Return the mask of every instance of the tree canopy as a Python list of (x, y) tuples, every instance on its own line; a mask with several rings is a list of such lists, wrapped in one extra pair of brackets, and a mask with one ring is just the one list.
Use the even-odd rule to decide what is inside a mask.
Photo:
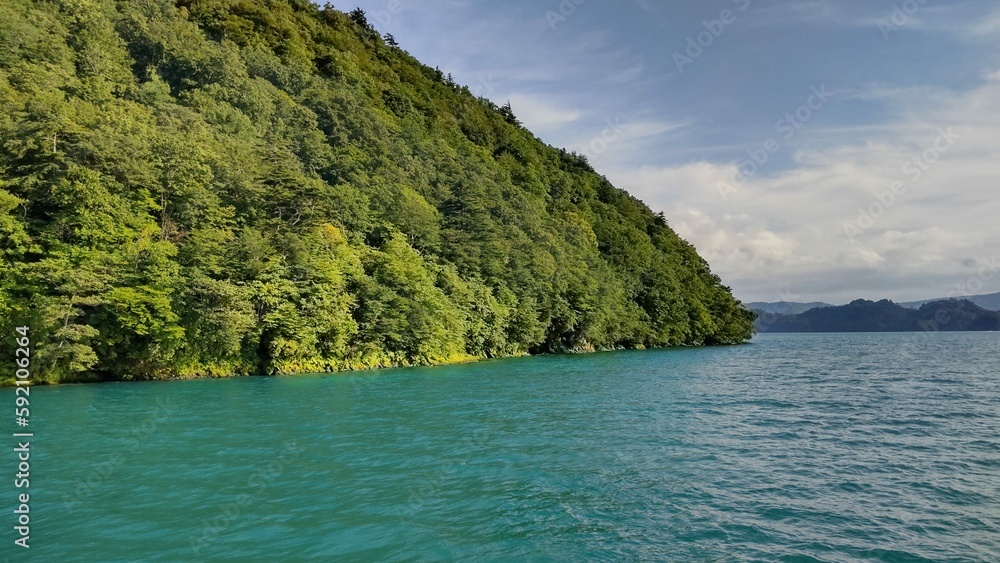
[[(754, 315), (736, 301), (691, 245), (679, 238), (663, 218), (595, 172), (582, 156), (545, 145), (520, 125), (508, 104), (501, 108), (418, 61), (370, 26), (362, 10), (347, 13), (299, 0), (0, 0), (0, 334), (11, 335), (15, 326), (31, 326), (35, 381), (73, 381), (309, 372), (436, 363), (531, 353), (735, 343), (751, 337)], [(13, 338), (3, 337), (0, 354), (12, 358)]]

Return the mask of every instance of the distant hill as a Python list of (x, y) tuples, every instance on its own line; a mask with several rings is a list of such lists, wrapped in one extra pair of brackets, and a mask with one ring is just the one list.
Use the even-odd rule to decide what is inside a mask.
[(746, 304), (746, 307), (759, 313), (764, 313), (784, 315), (793, 315), (802, 313), (812, 309), (823, 307), (830, 307), (830, 304), (820, 302), (806, 303), (799, 303), (782, 301), (780, 302), (755, 302)]
[[(962, 299), (970, 301), (978, 306), (990, 311), (1000, 311), (1000, 293), (974, 296), (957, 297), (956, 299)], [(917, 309), (926, 304), (946, 300), (943, 298), (939, 299), (933, 299), (929, 300), (904, 303), (899, 303), (900, 306), (911, 309)], [(749, 308), (754, 308), (752, 303)]]
[(755, 324), (758, 332), (782, 333), (797, 332), (900, 332), (923, 331), (1000, 331), (1000, 312), (989, 311), (968, 300), (939, 301), (925, 304), (918, 309), (907, 308), (887, 300), (877, 301), (858, 300), (844, 306), (815, 308), (796, 315), (765, 314), (760, 316)]

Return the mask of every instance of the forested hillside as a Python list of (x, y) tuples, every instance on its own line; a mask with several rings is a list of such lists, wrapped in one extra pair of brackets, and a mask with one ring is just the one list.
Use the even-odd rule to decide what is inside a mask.
[(751, 335), (753, 318), (667, 221), (593, 171), (583, 157), (544, 145), (520, 125), (511, 109), (474, 96), (440, 71), (423, 65), (371, 27), (360, 10), (348, 13), (298, 0), (0, 0), (0, 358), (13, 358), (14, 326), (31, 327), (33, 377), (40, 382), (307, 372), (435, 363), (530, 353), (743, 342)]

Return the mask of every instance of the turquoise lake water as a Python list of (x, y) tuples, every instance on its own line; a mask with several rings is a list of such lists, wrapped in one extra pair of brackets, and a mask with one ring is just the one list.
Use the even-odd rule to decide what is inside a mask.
[[(1, 455), (0, 554), (12, 561), (377, 561), (510, 560), (543, 561), (1000, 561), (1000, 333), (935, 334), (761, 335), (747, 346), (504, 360), (470, 365), (341, 375), (68, 386), (32, 389), (31, 550), (14, 547), (14, 420), (7, 422), (9, 447)], [(14, 390), (2, 389), (0, 402), (13, 408)]]

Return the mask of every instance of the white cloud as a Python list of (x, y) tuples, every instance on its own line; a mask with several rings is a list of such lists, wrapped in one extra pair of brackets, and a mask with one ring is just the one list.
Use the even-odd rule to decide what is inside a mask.
[(941, 3), (923, 2), (914, 10), (900, 2), (885, 5), (868, 3), (851, 6), (847, 3), (835, 3), (830, 0), (791, 0), (763, 7), (757, 6), (748, 10), (750, 22), (748, 27), (811, 25), (815, 26), (836, 27), (870, 28), (881, 31), (888, 29), (890, 34), (903, 30), (944, 33), (963, 39), (982, 40), (1000, 32), (1000, 11), (983, 15), (982, 3), (971, 2)]
[[(849, 300), (855, 297), (891, 297), (901, 300), (947, 295), (951, 286), (969, 279), (969, 264), (994, 256), (1000, 249), (1000, 198), (995, 197), (1000, 171), (1000, 81), (994, 80), (967, 92), (924, 91), (925, 97), (891, 96), (901, 119), (866, 133), (812, 130), (813, 135), (827, 135), (825, 148), (804, 150), (795, 155), (795, 166), (774, 176), (756, 175), (724, 199), (718, 188), (720, 181), (732, 184), (738, 163), (695, 162), (669, 167), (618, 168), (609, 177), (665, 214), (673, 227), (696, 246), (717, 272), (747, 300), (776, 300), (774, 295), (791, 287), (805, 299)], [(956, 138), (946, 151), (937, 155), (930, 148), (946, 146), (940, 133), (949, 129)], [(845, 232), (845, 224), (866, 227), (852, 239)], [(897, 180), (907, 187), (901, 195), (886, 195)], [(1000, 291), (999, 274), (983, 290)], [(869, 226), (864, 216), (875, 214)]]
[(645, 65), (640, 63), (633, 66), (614, 71), (608, 73), (608, 80), (615, 83), (627, 83), (633, 81), (641, 75), (645, 69)]
[(986, 36), (1000, 33), (1000, 11), (995, 13), (980, 20), (972, 29), (972, 33), (977, 36)]
[(658, 139), (669, 133), (682, 131), (690, 122), (669, 122), (652, 119), (640, 119), (633, 121), (628, 117), (616, 116), (597, 123), (594, 127), (582, 130), (569, 145), (570, 149), (587, 155), (598, 168), (602, 168), (606, 162), (621, 162), (646, 149)]
[(543, 98), (525, 94), (511, 94), (509, 98), (515, 114), (529, 129), (536, 128), (542, 130), (577, 121), (582, 115), (581, 111), (569, 107), (557, 105)]
[(826, 0), (794, 0), (789, 2), (763, 7), (750, 6), (756, 20), (756, 25), (780, 25), (799, 24), (809, 22), (830, 22), (836, 20), (839, 13), (837, 9)]

